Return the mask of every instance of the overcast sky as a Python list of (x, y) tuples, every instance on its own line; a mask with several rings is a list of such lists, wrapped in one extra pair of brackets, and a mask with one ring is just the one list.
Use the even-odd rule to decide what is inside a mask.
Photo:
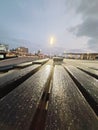
[[(9, 44), (9, 48), (15, 48), (20, 46), (24, 46), (29, 48), (30, 52), (32, 52), (36, 51), (40, 49), (45, 53), (52, 51), (54, 51), (54, 53), (61, 53), (65, 51), (68, 52), (98, 52), (98, 0), (0, 0), (0, 43), (4, 43)], [(55, 37), (56, 40), (54, 45), (50, 47), (49, 40), (51, 36)]]

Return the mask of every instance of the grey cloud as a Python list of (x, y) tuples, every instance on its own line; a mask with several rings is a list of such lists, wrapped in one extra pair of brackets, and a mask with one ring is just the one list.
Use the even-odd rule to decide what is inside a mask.
[(0, 26), (0, 39), (7, 37), (10, 37), (9, 32), (7, 28), (1, 25)]
[(98, 38), (98, 19), (93, 19), (89, 18), (85, 20), (84, 21), (84, 22), (76, 27), (77, 29), (76, 28), (77, 32), (76, 31), (77, 35), (78, 36), (86, 36), (92, 38)]
[(71, 9), (72, 11), (75, 7), (77, 10), (77, 7), (79, 7), (81, 0), (67, 0), (65, 1), (66, 7), (66, 8), (70, 10)]
[(97, 15), (98, 17), (98, 12), (97, 14), (98, 10), (98, 0), (81, 0), (80, 4), (76, 10), (77, 13), (81, 13), (85, 19), (86, 16), (86, 18), (89, 17), (93, 17)]
[(91, 39), (90, 41), (89, 39), (88, 45), (89, 49), (95, 51), (93, 52), (98, 52), (98, 39)]
[(97, 50), (98, 46), (98, 0), (81, 0), (80, 3), (80, 5), (76, 7), (76, 14), (81, 15), (83, 21), (82, 22), (82, 23), (76, 26), (71, 28), (70, 31), (74, 33), (79, 37), (84, 36), (88, 37), (90, 40), (88, 41), (88, 45), (89, 49), (94, 50), (92, 51), (97, 51), (98, 53), (98, 48)]

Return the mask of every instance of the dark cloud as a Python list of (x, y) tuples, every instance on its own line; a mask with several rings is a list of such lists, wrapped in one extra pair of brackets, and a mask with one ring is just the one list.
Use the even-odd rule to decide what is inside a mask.
[(98, 0), (81, 0), (80, 3), (80, 4), (76, 10), (77, 13), (81, 13), (83, 16), (83, 18), (92, 17), (94, 17), (95, 16), (96, 18), (96, 14), (98, 17), (98, 12), (97, 14), (98, 10)]
[(94, 19), (88, 18), (85, 20), (84, 21), (84, 22), (76, 27), (76, 31), (78, 32), (76, 32), (77, 36), (86, 36), (92, 38), (98, 38), (98, 19)]
[(82, 37), (80, 36), (85, 36), (89, 38), (88, 45), (89, 49), (93, 50), (91, 51), (97, 51), (98, 53), (98, 48), (97, 50), (98, 46), (98, 0), (81, 0), (80, 3), (81, 4), (76, 7), (76, 13), (81, 15), (83, 21), (82, 22), (82, 23), (76, 26), (71, 28), (70, 31), (75, 33), (77, 36)]

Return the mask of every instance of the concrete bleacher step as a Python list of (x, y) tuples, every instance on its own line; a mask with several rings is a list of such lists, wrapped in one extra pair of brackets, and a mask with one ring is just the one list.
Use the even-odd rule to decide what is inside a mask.
[(11, 91), (15, 88), (20, 84), (25, 81), (25, 80), (31, 76), (38, 70), (40, 70), (38, 69), (42, 66), (40, 65), (33, 65), (24, 69), (18, 70), (16, 72), (16, 70), (11, 73), (9, 73), (2, 77), (0, 77), (0, 98), (1, 98)]
[(48, 61), (49, 61), (48, 57), (47, 59), (44, 59), (33, 61), (32, 64), (42, 64), (42, 65), (46, 63)]
[(14, 68), (14, 65), (8, 65), (4, 66), (0, 66), (0, 72), (6, 72)]
[(97, 115), (98, 115), (98, 80), (87, 74), (79, 69), (76, 68), (76, 67), (69, 65), (68, 66), (66, 65), (65, 67), (67, 70), (72, 79), (74, 80), (80, 90), (84, 95), (86, 99), (89, 103)]
[(14, 70), (10, 73), (10, 70), (7, 74), (0, 77), (0, 92), (2, 96), (2, 92), (6, 92), (7, 88), (10, 88), (8, 92), (4, 95), (2, 97), (0, 100), (0, 130), (98, 130), (98, 116), (97, 118), (98, 112), (98, 107), (97, 103), (98, 99), (98, 80), (77, 68), (78, 66), (75, 67), (71, 65), (66, 64), (60, 65), (53, 64), (53, 60), (46, 60), (45, 63), (47, 64), (42, 65), (43, 63), (34, 64), (28, 67), (20, 69)]
[(91, 107), (90, 107), (88, 103), (85, 99), (69, 75), (62, 66), (56, 65), (54, 69), (53, 82), (52, 89), (49, 102), (49, 108), (47, 114), (45, 129), (46, 130), (97, 130), (98, 128), (98, 119), (96, 115), (93, 111)]
[(74, 66), (83, 71), (97, 79), (98, 79), (98, 71), (90, 68), (88, 67), (84, 64), (75, 62), (76, 63), (72, 62), (71, 61), (71, 65)]
[(39, 64), (43, 65), (44, 64), (48, 61), (50, 60), (48, 58), (46, 59), (37, 60), (25, 62), (17, 64), (13, 64), (2, 66), (0, 66), (0, 73), (3, 72), (7, 72), (12, 69), (19, 68), (21, 68), (19, 69), (27, 67), (33, 64)]
[(15, 89), (3, 98), (0, 101), (0, 130), (29, 130), (30, 127), (34, 116), (36, 112), (38, 105), (42, 96), (47, 83), (51, 74), (52, 70), (52, 66), (51, 65), (47, 65), (42, 68), (36, 73), (25, 81)]
[(83, 71), (97, 79), (98, 79), (98, 71), (92, 69), (87, 67), (82, 66), (78, 66), (77, 64), (77, 68)]
[(18, 64), (13, 67), (15, 68), (24, 68), (29, 66), (32, 65), (32, 62), (27, 62), (19, 64)]

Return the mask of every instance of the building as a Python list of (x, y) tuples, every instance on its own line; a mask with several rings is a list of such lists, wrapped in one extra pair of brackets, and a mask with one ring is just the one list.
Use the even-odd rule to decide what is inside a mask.
[(16, 51), (18, 55), (23, 55), (21, 56), (26, 55), (28, 54), (28, 48), (23, 47), (19, 47), (15, 49), (17, 50)]
[(6, 58), (6, 54), (8, 51), (8, 45), (4, 44), (0, 44), (0, 59), (5, 59)]
[(0, 52), (7, 52), (8, 50), (8, 45), (4, 44), (0, 44)]
[(74, 59), (88, 60), (93, 60), (98, 59), (98, 53), (63, 53), (63, 55), (65, 58)]

